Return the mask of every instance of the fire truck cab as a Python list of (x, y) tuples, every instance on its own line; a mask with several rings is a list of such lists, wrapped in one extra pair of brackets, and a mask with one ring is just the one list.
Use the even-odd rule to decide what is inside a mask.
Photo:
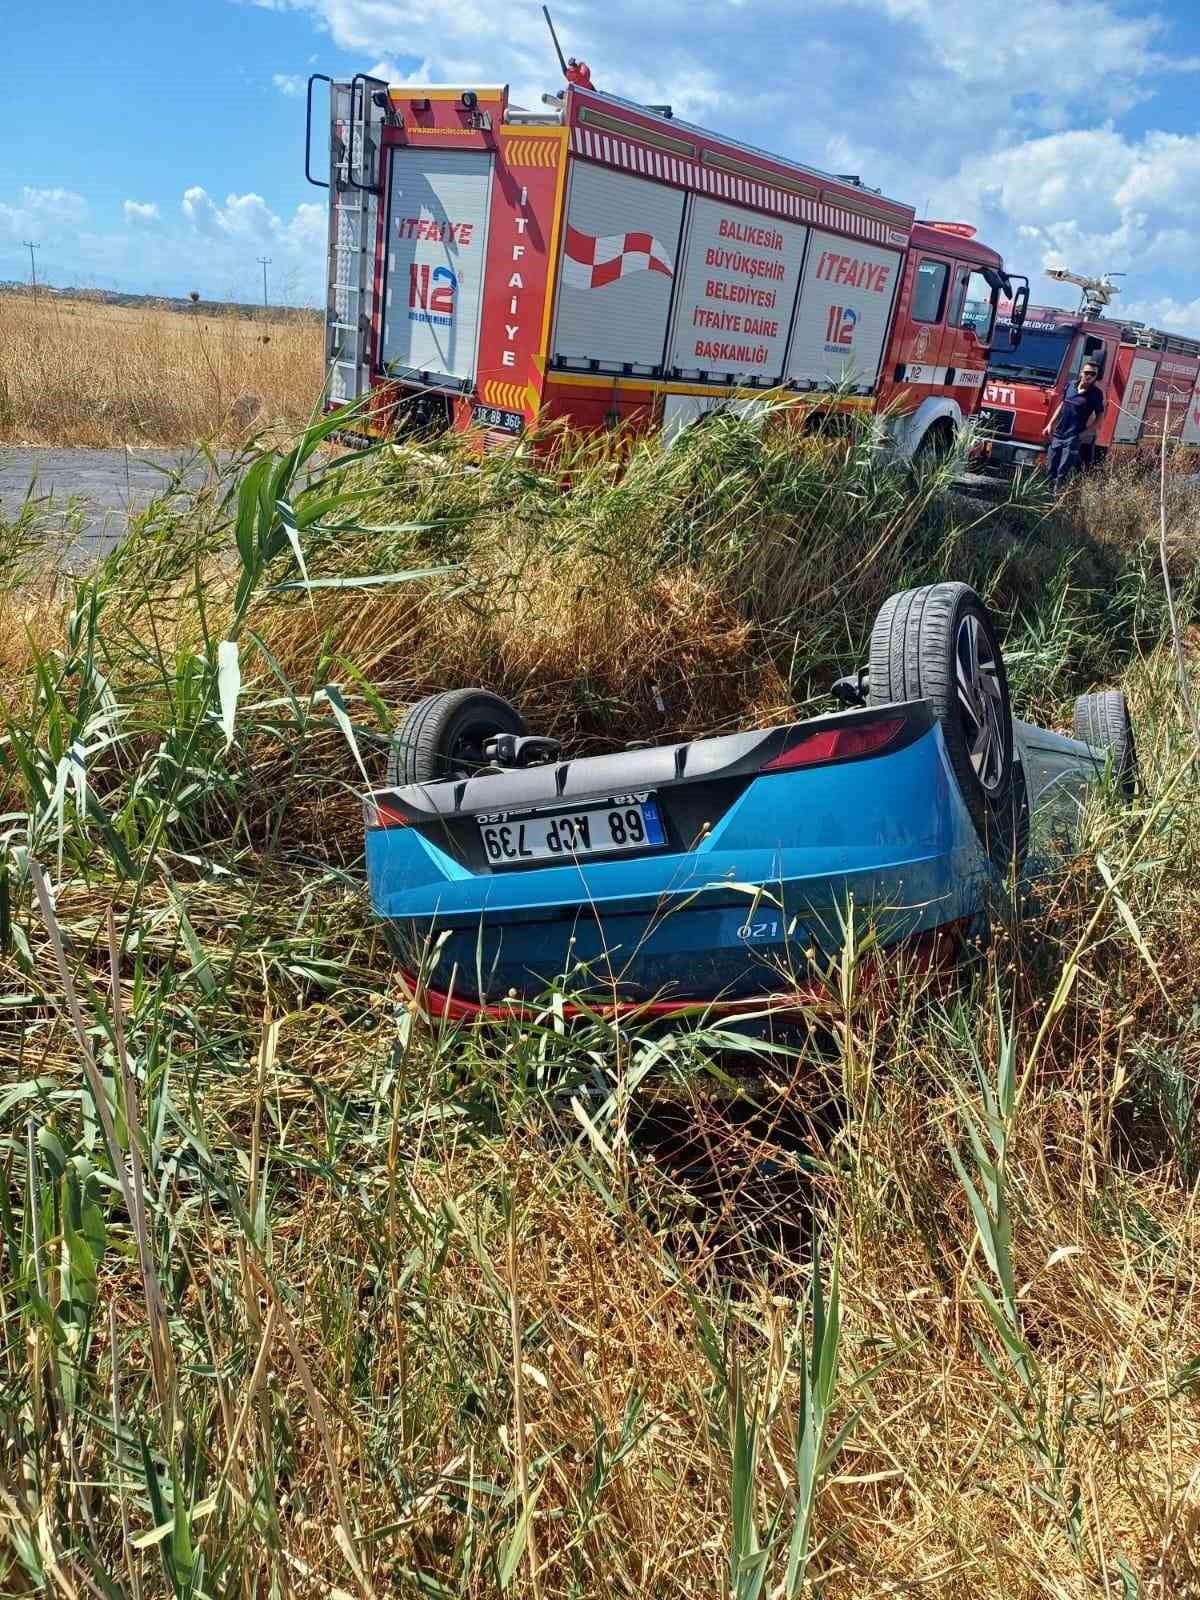
[[(913, 210), (849, 177), (822, 173), (594, 89), (576, 75), (542, 112), (514, 107), (504, 86), (397, 86), (360, 75), (347, 82), (309, 79), (306, 175), (329, 190), (327, 345), (330, 407), (370, 397), (360, 430), (386, 434), (412, 425), (480, 429), (485, 444), (520, 434), (536, 420), (563, 418), (582, 428), (658, 426), (671, 432), (720, 407), (752, 408), (782, 391), (810, 410), (870, 409), (903, 457), (944, 442), (979, 408), (1000, 295), (1016, 300), (1010, 323), (1018, 337), (1026, 288), (1015, 291), (999, 257), (962, 224), (916, 222)], [(330, 84), (329, 144), (321, 176), (310, 170), (315, 83)]]
[(1041, 463), (1047, 443), (1044, 431), (1061, 399), (1076, 383), (1084, 360), (1096, 362), (1106, 407), (1084, 460), (1097, 464), (1108, 456), (1159, 449), (1165, 428), (1168, 442), (1200, 449), (1200, 341), (1154, 329), (1140, 323), (1074, 313), (1048, 306), (1032, 306), (1023, 325), (1019, 349), (1010, 346), (1003, 307), (989, 361), (981, 415), (981, 462), (1004, 474)]
[[(902, 272), (900, 293), (876, 397), (876, 407), (890, 412), (888, 427), (899, 454), (910, 458), (923, 448), (948, 446), (959, 427), (979, 410), (1001, 289), (1010, 286), (1000, 255), (974, 238), (974, 230), (966, 225), (937, 222), (913, 222)], [(1019, 345), (1024, 304), (1018, 302), (1015, 336)]]

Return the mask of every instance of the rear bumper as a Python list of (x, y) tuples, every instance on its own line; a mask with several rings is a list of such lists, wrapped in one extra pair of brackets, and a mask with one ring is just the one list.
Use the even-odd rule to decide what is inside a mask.
[[(486, 1002), (426, 984), (410, 972), (401, 973), (415, 1007), (429, 1018), (449, 1021), (510, 1020), (533, 1023), (555, 1016), (569, 1022), (583, 1018), (630, 1022), (694, 1018), (753, 1020), (759, 1016), (781, 1017), (828, 1008), (834, 995), (827, 980), (812, 977), (788, 986), (752, 992), (735, 999), (724, 994), (681, 996), (671, 999), (615, 999), (606, 995), (554, 1002), (546, 995), (535, 1001), (515, 995)], [(855, 988), (859, 994), (869, 991), (877, 998), (889, 999), (904, 978), (935, 971), (949, 971), (959, 959), (970, 931), (970, 921), (965, 919), (907, 939), (888, 953), (897, 957), (889, 963), (880, 952), (873, 952), (858, 963)]]
[(750, 782), (689, 850), (506, 872), (473, 870), (414, 827), (372, 827), (367, 834), (367, 869), (373, 905), (391, 926), (405, 969), (424, 972), (434, 988), (473, 1008), (534, 999), (554, 987), (610, 997), (610, 1003), (687, 1006), (797, 991), (845, 945), (847, 923), (882, 947), (972, 919), (984, 908), (996, 879), (948, 765), (939, 727), (932, 725), (914, 741), (892, 752), (832, 766), (760, 775)]

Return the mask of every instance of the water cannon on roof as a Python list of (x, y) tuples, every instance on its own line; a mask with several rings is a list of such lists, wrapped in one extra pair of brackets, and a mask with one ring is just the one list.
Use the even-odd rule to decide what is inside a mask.
[(1125, 274), (1106, 273), (1101, 277), (1085, 277), (1060, 268), (1049, 268), (1045, 270), (1049, 277), (1058, 282), (1071, 283), (1081, 290), (1080, 314), (1087, 316), (1101, 316), (1114, 297), (1120, 293), (1120, 288), (1112, 279)]
[(564, 78), (567, 83), (581, 88), (594, 89), (589, 64), (573, 56), (565, 58), (547, 5), (543, 5), (542, 10)]

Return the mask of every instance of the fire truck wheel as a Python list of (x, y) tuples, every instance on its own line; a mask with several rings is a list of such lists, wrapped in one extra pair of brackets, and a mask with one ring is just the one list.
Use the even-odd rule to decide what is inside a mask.
[(922, 465), (936, 465), (944, 461), (952, 452), (955, 441), (955, 430), (949, 419), (943, 418), (933, 423), (922, 437), (914, 454), (914, 463)]
[(1125, 695), (1121, 691), (1110, 690), (1081, 696), (1075, 701), (1074, 722), (1075, 737), (1104, 753), (1111, 763), (1114, 780), (1120, 792), (1131, 799), (1136, 791), (1138, 767), (1134, 735)]
[(388, 786), (428, 783), (454, 777), (469, 777), (487, 765), (483, 750), (484, 742), (502, 733), (524, 736), (529, 732), (524, 719), (514, 706), (486, 689), (471, 688), (433, 694), (410, 708), (394, 735), (388, 756), (387, 779)]
[(927, 699), (939, 721), (946, 750), (964, 800), (982, 840), (994, 862), (1003, 870), (1023, 856), (1028, 821), (1023, 776), (1014, 758), (1013, 726), (1004, 660), (990, 615), (980, 597), (965, 583), (947, 582), (894, 594), (884, 604), (875, 620), (870, 647), (868, 703), (874, 705), (917, 699)]

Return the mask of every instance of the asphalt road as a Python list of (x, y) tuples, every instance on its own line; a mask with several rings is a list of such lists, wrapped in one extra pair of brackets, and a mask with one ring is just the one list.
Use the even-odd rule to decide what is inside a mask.
[[(11, 518), (29, 493), (39, 498), (52, 519), (61, 515), (63, 527), (72, 517), (82, 519), (74, 551), (78, 560), (96, 559), (121, 541), (128, 515), (141, 509), (167, 486), (168, 474), (184, 467), (190, 482), (202, 484), (209, 470), (206, 461), (192, 452), (174, 450), (31, 447), (0, 446), (0, 514)], [(996, 480), (968, 474), (960, 482), (961, 491), (991, 497), (996, 494)], [(1200, 489), (1200, 475), (1187, 481)]]
[(143, 508), (168, 485), (170, 473), (184, 467), (189, 481), (203, 484), (209, 470), (205, 459), (187, 451), (143, 449), (77, 449), (0, 446), (0, 514), (12, 518), (27, 495), (33, 494), (52, 520), (61, 515), (64, 528), (72, 518), (82, 519), (75, 548), (81, 558), (94, 558), (110, 550), (123, 536), (128, 515)]

